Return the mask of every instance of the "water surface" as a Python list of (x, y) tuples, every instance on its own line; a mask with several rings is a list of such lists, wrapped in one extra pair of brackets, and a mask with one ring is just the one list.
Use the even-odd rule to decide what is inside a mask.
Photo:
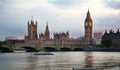
[(120, 70), (120, 53), (118, 52), (54, 52), (53, 51), (54, 55), (34, 55), (34, 53), (20, 53), (16, 52), (14, 53), (0, 53), (0, 70), (72, 70), (74, 68), (79, 68), (83, 69), (88, 68), (94, 68), (100, 70)]

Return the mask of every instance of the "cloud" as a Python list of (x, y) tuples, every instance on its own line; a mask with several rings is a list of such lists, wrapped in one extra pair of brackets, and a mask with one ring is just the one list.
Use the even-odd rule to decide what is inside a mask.
[[(107, 6), (105, 5), (108, 5), (108, 2), (104, 2), (101, 0), (28, 0), (0, 0), (0, 25), (1, 23), (0, 30), (0, 41), (2, 37), (4, 37), (14, 35), (22, 36), (27, 35), (27, 21), (30, 20), (31, 20), (31, 16), (33, 13), (33, 19), (38, 21), (38, 33), (40, 33), (44, 32), (47, 20), (48, 22), (49, 28), (52, 36), (54, 32), (56, 32), (69, 31), (71, 36), (74, 37), (84, 36), (84, 22), (88, 8), (89, 8), (94, 25), (94, 30), (99, 30), (107, 28), (108, 25), (111, 29), (114, 25), (114, 29), (118, 27), (120, 21), (119, 20), (120, 14), (119, 16), (120, 11), (119, 9), (115, 9)], [(111, 1), (113, 0), (109, 0)]]
[(104, 1), (108, 7), (115, 8), (116, 9), (120, 9), (120, 0), (104, 0)]
[(87, 0), (82, 1), (84, 0), (48, 0), (48, 2), (49, 2), (56, 5), (63, 5), (65, 6), (70, 5), (68, 6), (72, 5), (79, 4), (86, 2)]
[(120, 18), (120, 13), (117, 15), (109, 15), (101, 17), (96, 18), (96, 20), (94, 22), (94, 28), (95, 30), (93, 31), (98, 31), (105, 32), (103, 31), (107, 29), (108, 30), (112, 29), (116, 31), (119, 27), (120, 29), (120, 23), (119, 16)]
[(74, 5), (81, 4), (85, 2), (87, 2), (87, 0), (82, 1), (84, 0), (48, 0), (49, 3), (56, 7), (61, 9), (65, 9), (70, 7)]
[(22, 9), (15, 7), (15, 5), (13, 1), (13, 0), (10, 1), (6, 0), (1, 0), (0, 3), (1, 6), (0, 7), (1, 8), (0, 13), (0, 25), (1, 23), (0, 28), (0, 34), (1, 32), (0, 36), (1, 38), (0, 39), (2, 39), (6, 37), (7, 36), (16, 35), (20, 36), (18, 35), (23, 36), (23, 34), (25, 34), (26, 29), (25, 31), (26, 27), (25, 29), (25, 22), (27, 17), (23, 15), (28, 15), (29, 14), (28, 11), (26, 11)]
[(49, 2), (57, 5), (69, 5), (74, 4), (74, 0), (49, 0)]

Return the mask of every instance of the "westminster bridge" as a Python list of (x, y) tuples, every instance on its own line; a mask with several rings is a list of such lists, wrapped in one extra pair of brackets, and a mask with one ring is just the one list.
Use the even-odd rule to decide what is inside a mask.
[(110, 47), (96, 47), (95, 45), (89, 46), (84, 45), (84, 42), (82, 42), (79, 40), (72, 40), (61, 42), (63, 41), (55, 41), (53, 40), (41, 41), (32, 40), (27, 42), (21, 41), (23, 42), (10, 41), (5, 44), (0, 44), (0, 52), (8, 52), (21, 51), (32, 52), (47, 51), (119, 51), (120, 53), (120, 48)]
[(80, 43), (81, 44), (80, 42), (74, 43), (72, 42), (71, 46), (70, 43), (69, 45), (65, 43), (67, 42), (64, 42), (60, 43), (59, 41), (59, 43), (57, 42), (52, 41), (54, 40), (50, 41), (42, 41), (42, 42), (31, 40), (33, 41), (26, 42), (22, 42), (10, 41), (6, 44), (8, 45), (4, 45), (0, 46), (0, 51), (3, 52), (7, 52), (22, 51), (31, 52), (46, 51), (71, 51), (73, 50), (80, 51), (81, 49)]

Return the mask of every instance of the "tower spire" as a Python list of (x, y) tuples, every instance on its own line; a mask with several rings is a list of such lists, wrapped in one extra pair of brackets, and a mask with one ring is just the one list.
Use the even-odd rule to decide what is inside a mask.
[(31, 24), (33, 25), (34, 24), (33, 17), (33, 13), (31, 16)]
[(47, 20), (46, 26), (46, 30), (49, 31), (48, 26), (48, 22)]
[(46, 24), (45, 36), (45, 39), (48, 40), (50, 39), (50, 34), (48, 25), (48, 21)]
[(48, 22), (47, 20), (46, 26), (48, 27)]
[(93, 23), (90, 15), (89, 8), (87, 14), (84, 24), (85, 28), (85, 38), (86, 42), (85, 43), (86, 46), (90, 46), (92, 43), (92, 27)]
[(90, 16), (89, 7), (88, 10), (87, 15)]
[(89, 11), (89, 7), (88, 9), (86, 19), (85, 21), (88, 22), (92, 21), (91, 16)]

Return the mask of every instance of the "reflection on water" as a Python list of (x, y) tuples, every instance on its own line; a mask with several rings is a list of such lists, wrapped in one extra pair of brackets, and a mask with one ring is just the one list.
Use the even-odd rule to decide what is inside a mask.
[(34, 55), (34, 53), (1, 53), (0, 56), (0, 70), (72, 70), (72, 68), (82, 68), (80, 69), (87, 68), (93, 68), (101, 70), (120, 70), (120, 53), (118, 52), (54, 52), (53, 51), (54, 55)]
[(27, 62), (25, 62), (29, 65), (27, 67), (26, 65), (26, 70), (34, 70), (36, 67), (38, 59), (38, 57), (37, 57), (32, 54), (29, 55), (31, 56), (27, 56), (26, 59)]
[(85, 52), (85, 68), (92, 68), (93, 66), (93, 57), (92, 52)]

